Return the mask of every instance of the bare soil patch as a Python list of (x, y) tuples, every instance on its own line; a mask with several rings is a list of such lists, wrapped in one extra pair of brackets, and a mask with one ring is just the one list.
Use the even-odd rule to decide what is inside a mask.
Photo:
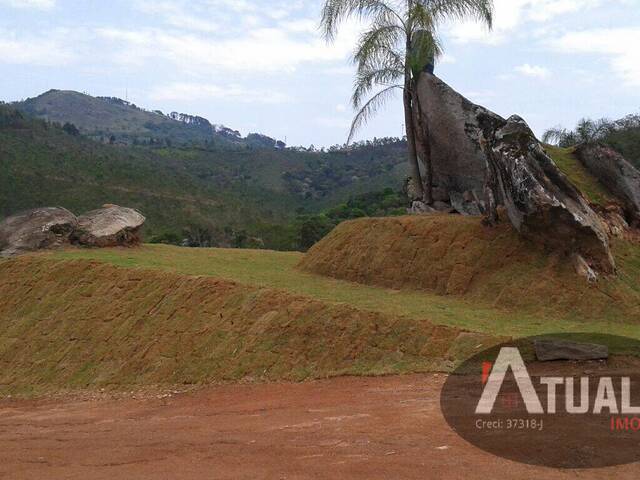
[(638, 464), (609, 469), (588, 471), (562, 471), (516, 464), (487, 454), (466, 443), (447, 426), (439, 411), (439, 393), (444, 376), (418, 375), (404, 377), (368, 378), (343, 378), (299, 384), (240, 385), (213, 387), (195, 393), (159, 398), (96, 400), (3, 401), (0, 405), (0, 474), (5, 479), (156, 479), (160, 478), (209, 479), (443, 479), (485, 480), (489, 478), (514, 479), (636, 479), (640, 473)]

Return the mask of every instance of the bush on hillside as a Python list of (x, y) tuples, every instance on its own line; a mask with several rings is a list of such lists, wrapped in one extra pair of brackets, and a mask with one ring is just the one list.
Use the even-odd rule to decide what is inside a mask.
[(597, 120), (583, 119), (578, 123), (574, 130), (568, 130), (562, 127), (557, 127), (547, 130), (543, 136), (543, 142), (554, 144), (565, 148), (583, 144), (603, 143), (609, 145), (620, 153), (626, 158), (640, 168), (640, 114), (633, 114), (618, 120), (612, 121), (606, 118)]

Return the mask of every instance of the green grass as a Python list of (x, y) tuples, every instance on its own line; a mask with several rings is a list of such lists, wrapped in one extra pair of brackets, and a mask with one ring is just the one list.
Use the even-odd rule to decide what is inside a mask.
[(590, 202), (600, 205), (604, 205), (610, 200), (610, 196), (605, 189), (584, 167), (576, 157), (574, 148), (563, 148), (546, 145), (545, 149), (562, 172), (567, 175), (574, 185), (580, 189)]
[[(53, 258), (73, 260), (77, 259), (94, 260), (122, 267), (160, 270), (195, 276), (207, 276), (231, 280), (242, 284), (279, 289), (335, 304), (346, 304), (359, 309), (428, 320), (435, 324), (459, 327), (479, 332), (513, 336), (524, 336), (558, 332), (598, 332), (640, 338), (640, 328), (633, 318), (627, 322), (605, 316), (600, 320), (585, 320), (575, 316), (561, 313), (551, 316), (541, 308), (539, 312), (495, 307), (458, 296), (443, 296), (421, 291), (401, 291), (363, 285), (324, 277), (299, 271), (295, 267), (302, 257), (300, 253), (288, 253), (259, 250), (193, 249), (154, 245), (146, 245), (135, 249), (71, 250), (52, 253)], [(634, 246), (624, 248), (626, 278), (619, 280), (637, 285), (637, 278), (628, 278), (640, 274), (640, 248)]]

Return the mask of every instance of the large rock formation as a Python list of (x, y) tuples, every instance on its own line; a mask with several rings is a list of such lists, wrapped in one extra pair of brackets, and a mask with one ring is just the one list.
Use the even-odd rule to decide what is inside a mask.
[(548, 246), (553, 249), (584, 256), (593, 267), (600, 271), (611, 272), (616, 268), (609, 247), (609, 241), (604, 223), (581, 193), (558, 168), (545, 151), (525, 122), (520, 117), (512, 116), (498, 129), (485, 125), (483, 144), (489, 167), (487, 172), (488, 196), (492, 195), (496, 203), (503, 205), (513, 226), (524, 235)]
[(435, 184), (440, 189), (445, 189), (450, 199), (469, 198), (484, 198), (478, 207), (492, 219), (498, 205), (505, 207), (509, 220), (517, 230), (527, 237), (553, 249), (584, 257), (589, 265), (600, 271), (611, 272), (615, 269), (605, 225), (583, 196), (557, 167), (524, 121), (515, 115), (507, 120), (492, 112), (469, 101), (435, 76), (425, 74), (419, 82), (418, 91), (422, 109), (429, 121), (431, 149)]
[(125, 246), (140, 243), (140, 232), (146, 218), (134, 209), (112, 205), (105, 205), (102, 209), (95, 210), (78, 217), (78, 225), (72, 236), (72, 242), (87, 246), (103, 247), (116, 246)]
[(462, 196), (466, 192), (473, 192), (482, 199), (486, 167), (486, 159), (479, 142), (478, 114), (492, 115), (489, 111), (472, 103), (433, 75), (423, 74), (419, 86), (419, 94), (422, 111), (427, 118), (429, 126), (431, 155), (433, 163), (434, 192), (436, 199), (450, 202), (452, 193)]
[(77, 226), (77, 220), (76, 216), (64, 208), (56, 207), (50, 207), (31, 210), (5, 219), (0, 225), (0, 256), (11, 256), (27, 252), (48, 248), (54, 248), (69, 242), (70, 235)]
[(576, 152), (581, 163), (615, 196), (623, 203), (627, 219), (631, 223), (640, 224), (640, 172), (621, 155), (612, 148), (602, 145), (581, 145)]
[(0, 256), (7, 257), (38, 250), (55, 248), (71, 243), (81, 246), (99, 247), (135, 245), (141, 241), (141, 230), (146, 218), (135, 210), (113, 205), (105, 205), (102, 209), (96, 210), (77, 218), (74, 214), (63, 208), (58, 207), (54, 208), (49, 207), (36, 209), (15, 215), (4, 220), (0, 225)]

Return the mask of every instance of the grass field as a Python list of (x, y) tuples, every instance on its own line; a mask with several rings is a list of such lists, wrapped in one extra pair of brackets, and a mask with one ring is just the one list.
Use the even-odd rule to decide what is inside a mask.
[[(120, 389), (181, 385), (204, 385), (216, 382), (298, 380), (345, 375), (380, 375), (452, 370), (458, 362), (505, 338), (564, 333), (602, 333), (640, 339), (640, 245), (621, 240), (613, 248), (619, 268), (618, 277), (603, 278), (595, 286), (576, 276), (570, 265), (515, 238), (507, 229), (483, 231), (478, 219), (435, 217), (404, 217), (346, 222), (307, 254), (255, 250), (191, 249), (159, 245), (109, 249), (72, 249), (28, 255), (0, 263), (0, 394), (36, 395), (53, 391), (101, 388)], [(359, 283), (303, 271), (302, 266), (321, 265), (329, 258), (327, 274), (341, 275), (341, 265), (360, 270)], [(623, 339), (607, 342), (614, 353), (634, 354)], [(395, 288), (365, 284), (403, 280)], [(369, 257), (357, 257), (348, 246), (368, 252)], [(399, 264), (403, 275), (395, 275)], [(403, 283), (409, 277), (416, 284)]]
[(458, 329), (398, 315), (362, 310), (343, 303), (326, 302), (278, 289), (256, 287), (205, 276), (181, 275), (158, 270), (125, 268), (84, 260), (56, 260), (40, 256), (0, 262), (0, 364), (0, 396), (10, 394), (30, 395), (65, 390), (104, 388), (120, 390), (181, 385), (206, 385), (217, 382), (299, 380), (346, 375), (378, 375), (451, 370), (457, 362), (473, 354), (479, 346), (493, 344), (495, 336), (463, 332)]
[[(160, 270), (178, 273), (227, 279), (247, 285), (279, 289), (331, 303), (348, 305), (359, 309), (428, 320), (435, 324), (453, 326), (486, 333), (517, 336), (522, 336), (553, 332), (604, 332), (640, 338), (640, 324), (637, 318), (603, 315), (602, 319), (585, 318), (578, 314), (559, 311), (548, 311), (546, 298), (539, 298), (540, 310), (494, 306), (490, 302), (458, 295), (440, 295), (431, 292), (389, 289), (330, 278), (301, 271), (296, 267), (302, 258), (303, 254), (255, 250), (213, 249), (186, 249), (170, 246), (146, 245), (136, 249), (68, 250), (51, 254), (54, 258), (73, 260), (82, 259), (99, 261), (122, 267)], [(637, 275), (640, 270), (640, 248), (625, 247), (632, 270), (632, 275)], [(637, 282), (635, 277), (628, 282)], [(526, 285), (526, 277), (521, 280)]]

